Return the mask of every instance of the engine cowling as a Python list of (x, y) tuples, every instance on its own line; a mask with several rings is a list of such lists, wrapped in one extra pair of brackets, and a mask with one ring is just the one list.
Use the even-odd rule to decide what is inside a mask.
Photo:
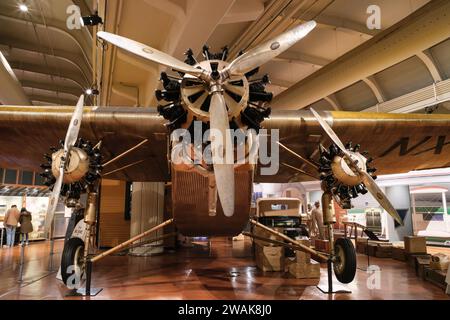
[[(72, 148), (69, 156), (66, 162), (65, 171), (60, 195), (66, 197), (66, 206), (74, 206), (82, 193), (84, 193), (100, 178), (102, 169), (101, 161), (103, 160), (98, 146), (94, 148), (90, 142), (79, 139)], [(44, 184), (52, 190), (59, 173), (61, 159), (64, 153), (63, 147), (65, 141), (60, 141), (59, 148), (51, 147), (52, 155), (47, 154), (43, 157), (48, 161), (40, 166), (44, 171), (40, 174), (44, 179)]]
[[(351, 199), (355, 198), (360, 194), (365, 194), (368, 192), (361, 180), (355, 168), (349, 164), (349, 160), (334, 143), (327, 149), (320, 144), (320, 166), (319, 168), (320, 178), (322, 182), (321, 186), (324, 191), (330, 192), (342, 208), (347, 209), (351, 208)], [(353, 147), (351, 142), (346, 144), (346, 148), (352, 160), (356, 165), (360, 171), (367, 171), (374, 179), (378, 178), (374, 174), (376, 169), (370, 166), (372, 158), (368, 157), (368, 152), (359, 153), (360, 146), (356, 145)]]

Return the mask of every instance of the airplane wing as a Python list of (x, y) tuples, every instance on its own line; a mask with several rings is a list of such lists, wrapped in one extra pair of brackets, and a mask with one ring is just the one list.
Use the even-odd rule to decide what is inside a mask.
[[(398, 114), (393, 114), (329, 111), (320, 113), (343, 141), (361, 145), (361, 151), (367, 150), (374, 159), (373, 166), (378, 169), (377, 174), (387, 174), (450, 166), (450, 115)], [(127, 154), (123, 158), (104, 168), (103, 174), (132, 165), (108, 175), (107, 178), (134, 181), (169, 181), (170, 177), (167, 161), (167, 128), (163, 125), (166, 121), (152, 108), (106, 107), (86, 107), (80, 134), (80, 137), (95, 143), (102, 141), (102, 151), (105, 162), (132, 148), (147, 139), (146, 143)], [(50, 152), (49, 147), (56, 146), (64, 136), (73, 111), (73, 107), (38, 107), (0, 106), (0, 167), (40, 171), (39, 165), (43, 162), (43, 154)], [(263, 124), (270, 134), (272, 129), (279, 129), (280, 142), (291, 150), (308, 159), (318, 162), (318, 144), (323, 143), (326, 147), (331, 143), (313, 115), (308, 110), (290, 111), (275, 110)], [(279, 147), (279, 172), (275, 175), (261, 175), (259, 165), (255, 178), (255, 182), (271, 182), (310, 181), (318, 177), (317, 171), (284, 149)], [(283, 164), (305, 171), (311, 175), (305, 175)]]
[[(350, 142), (361, 145), (361, 151), (367, 151), (374, 160), (372, 164), (377, 170), (376, 175), (386, 174), (401, 173), (417, 170), (446, 167), (450, 166), (450, 115), (428, 114), (394, 114), (329, 111), (320, 113), (344, 143)], [(327, 147), (331, 142), (311, 112), (306, 110), (292, 111), (274, 110), (270, 118), (263, 123), (270, 135), (271, 129), (279, 129), (280, 142), (293, 151), (305, 158), (318, 162), (318, 147), (320, 142)], [(318, 178), (317, 170), (302, 161), (291, 153), (279, 147), (280, 165), (278, 174), (274, 176), (262, 176), (259, 168), (255, 178), (255, 182), (271, 182), (310, 181), (315, 180), (310, 176), (301, 173), (294, 168), (303, 170)], [(295, 167), (290, 168), (282, 163)]]
[[(148, 141), (115, 162), (105, 167), (102, 173), (114, 172), (104, 177), (132, 181), (169, 181), (169, 171), (167, 163), (167, 128), (163, 125), (166, 121), (158, 115), (156, 109), (150, 108), (105, 107), (101, 108), (85, 107), (81, 129), (79, 137), (91, 141), (94, 145), (102, 140), (102, 151), (104, 163), (139, 144), (147, 138)], [(45, 162), (42, 156), (46, 153), (51, 153), (49, 149), (52, 146), (59, 146), (59, 139), (63, 139), (75, 107), (0, 106), (0, 167), (7, 168), (25, 169), (40, 172), (40, 164)], [(116, 172), (112, 171), (131, 165), (131, 166)]]

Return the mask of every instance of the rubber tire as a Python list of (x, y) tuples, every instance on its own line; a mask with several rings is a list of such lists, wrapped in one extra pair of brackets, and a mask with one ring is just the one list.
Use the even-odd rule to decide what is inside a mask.
[(71, 238), (65, 243), (62, 255), (61, 262), (61, 273), (62, 279), (65, 285), (67, 285), (67, 281), (72, 274), (73, 276), (73, 273), (67, 273), (68, 267), (72, 265), (73, 265), (75, 256), (77, 250), (80, 246), (83, 247), (83, 253), (84, 251), (84, 242), (79, 238), (74, 237), (76, 238)]
[(335, 276), (340, 282), (346, 284), (352, 282), (355, 276), (356, 272), (357, 262), (356, 258), (356, 254), (354, 246), (350, 239), (346, 238), (340, 238), (335, 241), (335, 252), (337, 256), (341, 253), (344, 256), (345, 262), (340, 271), (335, 264), (333, 264)]

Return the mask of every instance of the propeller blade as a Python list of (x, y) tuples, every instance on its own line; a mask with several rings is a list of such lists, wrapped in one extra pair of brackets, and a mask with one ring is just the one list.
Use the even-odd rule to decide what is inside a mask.
[(64, 149), (67, 153), (69, 150), (76, 142), (77, 141), (80, 128), (83, 114), (84, 100), (84, 95), (81, 95), (76, 106), (69, 125), (65, 140), (64, 147)]
[(48, 208), (44, 228), (46, 233), (50, 230), (51, 226), (59, 199), (60, 194), (63, 182), (66, 161), (67, 161), (70, 154), (70, 149), (73, 147), (77, 140), (80, 129), (83, 114), (84, 100), (84, 95), (81, 95), (78, 101), (71, 119), (66, 135), (64, 145), (64, 153), (60, 160), (59, 176), (58, 176), (53, 188), (53, 190), (49, 200)]
[(242, 75), (268, 62), (289, 48), (303, 38), (316, 27), (316, 21), (309, 21), (293, 28), (278, 36), (273, 39), (269, 40), (238, 57), (228, 66), (227, 70), (229, 75)]
[(59, 175), (54, 185), (52, 193), (49, 199), (48, 207), (47, 212), (44, 228), (45, 233), (47, 234), (50, 230), (56, 209), (58, 203), (61, 190), (63, 181), (64, 171), (64, 164), (62, 163), (59, 171)]
[(319, 123), (323, 129), (334, 143), (338, 146), (341, 151), (348, 156), (349, 156), (348, 150), (346, 149), (344, 145), (334, 131), (328, 124), (314, 109), (310, 108), (310, 110)]
[(372, 195), (386, 211), (389, 214), (402, 226), (405, 224), (401, 218), (398, 213), (387, 198), (383, 192), (375, 182), (371, 176), (365, 171), (360, 172), (360, 176), (364, 185)]
[(171, 68), (181, 72), (189, 74), (195, 76), (199, 76), (206, 71), (202, 69), (198, 69), (191, 66), (165, 53), (133, 40), (117, 35), (106, 32), (101, 31), (97, 33), (97, 36), (127, 51), (146, 59)]
[(352, 158), (350, 154), (344, 145), (336, 134), (328, 124), (316, 111), (311, 108), (311, 111), (319, 123), (330, 138), (341, 150), (351, 162), (356, 170), (362, 182), (368, 190), (383, 208), (401, 225), (404, 225), (402, 220), (395, 209), (387, 198), (383, 192), (378, 186), (373, 179), (367, 172), (362, 170), (354, 163)]
[(209, 113), (210, 113), (211, 145), (211, 149), (213, 156), (213, 162), (214, 172), (216, 180), (216, 184), (219, 197), (225, 216), (230, 217), (234, 214), (235, 183), (234, 176), (234, 163), (226, 161), (229, 157), (234, 155), (231, 147), (227, 145), (226, 141), (228, 141), (227, 136), (229, 127), (228, 114), (225, 101), (223, 95), (219, 92), (214, 92), (212, 95)]

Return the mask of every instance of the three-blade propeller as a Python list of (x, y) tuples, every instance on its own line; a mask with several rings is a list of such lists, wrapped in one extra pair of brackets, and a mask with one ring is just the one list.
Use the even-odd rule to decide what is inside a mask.
[(229, 114), (221, 88), (222, 83), (234, 75), (242, 75), (266, 63), (289, 48), (308, 34), (317, 25), (313, 20), (291, 29), (271, 40), (267, 41), (238, 57), (224, 69), (220, 71), (216, 70), (214, 74), (199, 67), (193, 67), (167, 54), (135, 41), (120, 36), (105, 32), (96, 33), (99, 37), (127, 51), (146, 59), (171, 68), (178, 71), (197, 77), (205, 81), (210, 87), (215, 89), (210, 91), (211, 99), (210, 110), (211, 148), (213, 155), (213, 164), (219, 198), (225, 215), (229, 217), (234, 214), (235, 185), (234, 178), (234, 161), (229, 161), (234, 152), (233, 146), (227, 143), (230, 134), (229, 129)]
[(400, 225), (404, 224), (401, 218), (398, 213), (387, 198), (383, 192), (378, 186), (370, 175), (366, 171), (361, 169), (355, 162), (351, 154), (345, 147), (337, 135), (328, 124), (316, 111), (311, 108), (311, 111), (323, 129), (331, 139), (343, 153), (347, 159), (352, 168), (359, 177), (361, 181), (368, 190), (372, 195), (378, 202)]
[(63, 182), (66, 164), (68, 164), (71, 149), (77, 141), (82, 119), (83, 114), (84, 100), (84, 95), (81, 95), (76, 106), (69, 125), (66, 135), (64, 143), (64, 151), (59, 164), (59, 174), (53, 188), (49, 201), (45, 223), (45, 232), (48, 233), (51, 227), (58, 202)]

